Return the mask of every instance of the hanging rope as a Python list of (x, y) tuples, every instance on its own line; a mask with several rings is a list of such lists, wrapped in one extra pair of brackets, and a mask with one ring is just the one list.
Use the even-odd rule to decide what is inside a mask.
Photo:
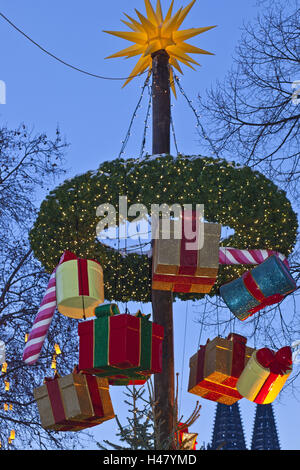
[(179, 154), (179, 150), (178, 148), (177, 141), (175, 131), (174, 122), (172, 114), (172, 111), (170, 114), (170, 119), (172, 132), (174, 143), (175, 149), (178, 157)]
[(179, 413), (180, 415), (181, 407), (182, 394), (183, 386), (183, 376), (184, 364), (186, 345), (187, 326), (188, 309), (189, 303), (189, 301), (186, 301), (185, 323), (184, 334), (184, 338), (183, 351), (182, 358), (181, 377), (181, 382), (179, 408)]
[(142, 91), (139, 99), (134, 111), (131, 119), (130, 122), (127, 133), (125, 137), (124, 141), (122, 141), (122, 146), (119, 154), (119, 158), (121, 158), (122, 154), (124, 154), (127, 145), (131, 134), (131, 130), (138, 110), (141, 104), (144, 94), (145, 90), (147, 87), (149, 83), (150, 78), (152, 74), (152, 71), (150, 70), (142, 88)]
[[(79, 189), (78, 182), (76, 179), (76, 190), (75, 211), (75, 216), (76, 220), (75, 224), (76, 232), (76, 244), (78, 252), (78, 257), (80, 256), (79, 245), (79, 222), (78, 203), (78, 199)], [(82, 269), (81, 264), (78, 260), (77, 266), (78, 265), (79, 274), (81, 285), (83, 284)], [(83, 319), (86, 320), (85, 308), (84, 297), (85, 296), (81, 295), (82, 301)]]
[(140, 153), (140, 159), (142, 159), (144, 155), (146, 143), (147, 135), (148, 123), (150, 118), (150, 114), (152, 105), (152, 88), (150, 85), (149, 80), (148, 83), (148, 90), (149, 98), (147, 110), (145, 119), (144, 123), (144, 127), (142, 143)]
[(197, 124), (197, 131), (200, 136), (202, 135), (199, 131), (198, 127), (200, 127), (202, 134), (204, 137), (209, 143), (213, 152), (218, 157), (218, 153), (213, 143), (209, 137), (206, 133), (202, 124), (200, 120), (200, 117), (197, 112), (195, 108), (192, 104), (192, 101), (189, 99), (180, 83), (180, 81), (179, 77), (174, 74), (174, 79), (181, 93), (186, 100), (189, 106), (194, 114), (196, 118)]
[[(144, 83), (142, 87), (142, 90), (136, 106), (132, 115), (127, 132), (125, 138), (122, 142), (122, 145), (119, 154), (119, 159), (124, 154), (129, 140), (131, 135), (131, 131), (139, 108), (143, 99), (146, 88), (148, 88), (149, 96), (150, 94), (149, 101), (146, 116), (143, 140), (141, 148), (141, 154), (144, 150), (144, 146), (146, 142), (146, 137), (148, 118), (150, 114), (151, 102), (151, 94), (149, 91), (149, 83), (152, 71), (150, 70)], [(125, 247), (120, 250), (120, 227), (118, 227), (118, 247), (116, 257), (116, 269), (119, 274), (119, 259), (118, 254), (122, 253), (122, 256), (126, 256), (128, 254), (127, 243), (127, 238), (125, 235)], [(127, 166), (125, 161), (124, 168), (124, 179), (125, 195), (127, 195)], [(125, 280), (122, 277), (121, 280), (119, 279), (118, 285), (123, 293)], [(126, 300), (125, 305), (125, 313), (129, 312), (128, 311), (128, 305)], [(127, 231), (127, 224), (126, 226), (126, 233)], [(128, 273), (125, 274), (128, 276)]]
[(207, 298), (205, 298), (205, 303), (203, 311), (202, 320), (202, 322), (200, 322), (201, 326), (200, 329), (198, 341), (198, 350), (200, 347), (202, 334), (203, 330), (205, 314), (206, 314), (207, 302)]

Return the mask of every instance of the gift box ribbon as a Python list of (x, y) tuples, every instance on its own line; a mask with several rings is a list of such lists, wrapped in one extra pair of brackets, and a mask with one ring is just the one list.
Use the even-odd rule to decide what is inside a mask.
[(246, 345), (247, 339), (244, 337), (235, 333), (230, 333), (226, 339), (233, 342), (233, 346), (231, 366), (231, 370), (230, 377), (225, 380), (222, 384), (232, 387), (236, 387), (236, 383), (242, 372), (245, 366)]
[(253, 314), (262, 309), (268, 306), (278, 303), (283, 300), (285, 296), (281, 294), (275, 294), (266, 298), (254, 279), (250, 271), (248, 271), (242, 275), (242, 278), (245, 286), (248, 291), (260, 304), (257, 306), (249, 310), (249, 313)]
[(284, 375), (288, 373), (291, 369), (292, 361), (292, 352), (291, 348), (287, 346), (280, 349), (275, 353), (268, 348), (262, 348), (256, 352), (256, 360), (261, 366), (270, 370), (269, 375), (255, 398), (254, 402), (259, 404), (263, 404), (273, 384), (279, 375)]
[[(185, 209), (184, 214), (182, 221), (182, 236), (180, 244), (180, 265), (178, 273), (179, 275), (183, 275), (194, 276), (196, 271), (198, 259), (198, 249), (187, 249), (188, 245), (192, 243), (197, 245), (197, 237), (199, 236), (198, 229), (198, 225), (197, 215), (196, 211), (186, 211)], [(196, 234), (192, 231), (196, 229)]]
[[(135, 376), (135, 372), (143, 370), (151, 370), (152, 354), (152, 323), (147, 318), (140, 316), (137, 317), (138, 333), (139, 340), (138, 351), (138, 357), (136, 357), (136, 366), (131, 368), (126, 369), (122, 369), (122, 375), (134, 378)], [(108, 366), (111, 366), (111, 370), (115, 376), (115, 371), (118, 366), (114, 357), (114, 351), (118, 348), (118, 344), (115, 344), (113, 334), (111, 327), (111, 323), (108, 317), (106, 324), (108, 328), (107, 333), (107, 362)], [(107, 367), (106, 372), (110, 369)]]

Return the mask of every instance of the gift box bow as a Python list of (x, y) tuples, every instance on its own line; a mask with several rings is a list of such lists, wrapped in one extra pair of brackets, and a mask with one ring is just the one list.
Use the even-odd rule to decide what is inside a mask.
[[(85, 258), (81, 258), (77, 257), (77, 255), (70, 251), (66, 250), (65, 250), (61, 257), (59, 262), (56, 268), (63, 263), (72, 260), (82, 260)], [(100, 264), (100, 262), (94, 259), (88, 259), (89, 261), (93, 261), (97, 263), (98, 264)]]
[[(108, 304), (104, 305), (101, 305), (95, 308), (95, 315), (97, 318), (101, 318), (111, 316), (120, 315), (120, 311), (117, 305), (118, 304)], [(138, 318), (140, 318), (144, 320), (150, 320), (151, 314), (145, 315), (147, 314), (143, 314), (139, 309), (138, 311), (134, 316)]]
[(284, 375), (291, 370), (292, 360), (292, 351), (290, 347), (286, 346), (278, 350), (276, 353), (268, 348), (263, 348), (257, 351), (256, 358), (260, 365), (265, 368), (269, 369), (271, 373), (279, 375)]

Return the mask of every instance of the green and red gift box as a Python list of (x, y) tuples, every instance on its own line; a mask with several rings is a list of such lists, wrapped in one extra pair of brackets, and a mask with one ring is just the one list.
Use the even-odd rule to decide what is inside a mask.
[(110, 384), (124, 384), (131, 381), (146, 381), (151, 374), (160, 373), (162, 369), (162, 344), (164, 332), (163, 327), (150, 321), (148, 317), (139, 313), (135, 316), (128, 314), (114, 314), (103, 307), (96, 308), (95, 313), (98, 319), (81, 322), (78, 326), (79, 342), (79, 369), (89, 374), (110, 378)]

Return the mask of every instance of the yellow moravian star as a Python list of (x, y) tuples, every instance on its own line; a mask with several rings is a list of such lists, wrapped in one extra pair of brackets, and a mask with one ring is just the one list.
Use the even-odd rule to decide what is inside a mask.
[(170, 84), (174, 94), (176, 96), (172, 66), (183, 74), (179, 62), (190, 67), (195, 70), (193, 65), (201, 65), (187, 54), (205, 54), (214, 55), (209, 52), (184, 42), (197, 35), (216, 27), (214, 26), (178, 30), (195, 3), (196, 0), (192, 0), (185, 8), (181, 8), (173, 15), (173, 10), (174, 0), (172, 0), (165, 18), (162, 12), (161, 1), (157, 0), (155, 11), (150, 0), (144, 0), (145, 4), (147, 17), (143, 15), (135, 9), (139, 21), (136, 20), (124, 13), (128, 21), (120, 20), (132, 30), (127, 32), (117, 31), (103, 31), (105, 32), (124, 39), (134, 43), (133, 45), (106, 58), (113, 58), (124, 57), (128, 58), (141, 55), (136, 65), (125, 83), (123, 87), (127, 85), (134, 77), (144, 72), (148, 69), (151, 70), (152, 63), (152, 59), (151, 55), (156, 51), (164, 49), (169, 54), (170, 72)]

